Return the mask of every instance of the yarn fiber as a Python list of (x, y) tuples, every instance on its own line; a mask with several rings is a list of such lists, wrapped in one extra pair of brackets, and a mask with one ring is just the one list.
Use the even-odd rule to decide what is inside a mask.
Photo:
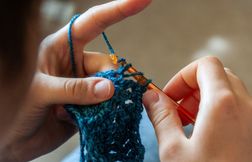
[[(81, 162), (99, 161), (100, 162), (119, 162), (130, 161), (143, 162), (145, 149), (141, 142), (139, 131), (139, 126), (142, 116), (141, 114), (143, 110), (142, 99), (143, 94), (146, 90), (147, 85), (141, 85), (130, 78), (135, 75), (142, 75), (141, 73), (129, 74), (126, 72), (131, 65), (132, 64), (120, 64), (120, 67), (116, 70), (111, 70), (103, 72), (98, 72), (93, 76), (110, 79), (114, 83), (115, 91), (113, 97), (110, 99), (101, 103), (92, 105), (65, 105), (66, 110), (68, 111), (76, 123), (79, 129), (81, 154)], [(79, 16), (74, 16), (70, 23), (69, 32), (69, 40), (71, 60), (72, 66), (75, 66), (74, 59), (74, 52), (71, 34), (71, 29), (73, 22)], [(119, 62), (123, 62), (124, 60), (120, 58)], [(73, 69), (73, 74), (76, 74), (74, 67)]]
[(127, 67), (120, 67), (117, 71), (112, 70), (104, 72), (99, 72), (94, 76), (108, 78), (114, 83), (115, 91), (113, 96), (110, 100), (94, 105), (83, 106), (71, 105), (66, 106), (67, 111), (71, 114), (78, 126), (80, 132), (81, 152), (81, 161), (103, 161), (107, 162), (118, 161), (134, 161), (139, 162), (143, 161), (145, 149), (141, 142), (139, 131), (139, 125), (142, 117), (141, 112), (143, 111), (142, 100), (142, 94), (146, 91), (146, 87), (140, 85), (134, 81), (126, 79), (129, 76), (124, 74)]

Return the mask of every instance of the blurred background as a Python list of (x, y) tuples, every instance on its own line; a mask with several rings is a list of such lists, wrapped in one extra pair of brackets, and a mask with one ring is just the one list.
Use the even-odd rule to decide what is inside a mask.
[[(252, 14), (252, 1), (250, 0), (187, 0), (154, 0), (152, 4), (144, 11), (139, 14), (124, 21), (109, 27), (106, 31), (114, 48), (120, 56), (124, 57), (141, 71), (155, 82), (158, 86), (163, 87), (170, 78), (174, 75), (182, 68), (194, 60), (207, 55), (213, 55), (219, 57), (223, 62), (225, 66), (229, 68), (243, 80), (251, 93), (252, 91), (252, 77), (250, 75), (252, 68), (252, 22), (251, 18)], [(69, 22), (72, 16), (76, 13), (82, 13), (92, 6), (108, 2), (104, 0), (77, 0), (73, 1), (67, 0), (45, 0), (41, 9), (43, 22), (42, 23), (44, 37), (56, 31)], [(52, 161), (55, 162), (60, 161), (76, 147), (79, 146), (78, 135), (76, 135), (57, 150), (47, 155), (33, 161), (34, 162)], [(107, 52), (106, 47), (100, 36), (84, 48), (86, 50)]]

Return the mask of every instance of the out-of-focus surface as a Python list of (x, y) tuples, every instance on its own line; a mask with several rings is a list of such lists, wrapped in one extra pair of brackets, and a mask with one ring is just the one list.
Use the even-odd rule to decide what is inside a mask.
[[(218, 57), (223, 61), (225, 66), (229, 68), (243, 80), (247, 86), (249, 91), (252, 92), (252, 76), (250, 75), (252, 66), (252, 22), (251, 18), (252, 14), (252, 1), (248, 0), (207, 0), (203, 1), (199, 0), (154, 0), (152, 4), (143, 12), (137, 15), (115, 25), (107, 29), (107, 33), (115, 49), (119, 55), (124, 57), (141, 71), (142, 71), (155, 82), (158, 86), (163, 87), (169, 79), (183, 67), (197, 58), (207, 55), (214, 55)], [(83, 12), (92, 6), (109, 1), (102, 0), (90, 1), (77, 0), (73, 1), (47, 0), (42, 10), (44, 22), (43, 23), (44, 30), (43, 31), (44, 35), (52, 33), (67, 23), (73, 14), (77, 12)], [(54, 152), (40, 159), (34, 160), (34, 162), (47, 161), (59, 161), (77, 145), (78, 141), (78, 137), (77, 136)], [(87, 46), (86, 50), (108, 52), (100, 36)]]

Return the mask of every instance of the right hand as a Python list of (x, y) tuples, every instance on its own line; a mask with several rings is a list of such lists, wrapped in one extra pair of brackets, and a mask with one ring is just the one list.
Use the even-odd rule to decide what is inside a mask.
[[(155, 129), (159, 145), (160, 160), (164, 162), (214, 162), (252, 162), (252, 104), (252, 99), (241, 80), (228, 69), (224, 68), (222, 64), (217, 58), (210, 57), (197, 60), (183, 69), (168, 83), (164, 89), (164, 93), (151, 90), (146, 93), (143, 100), (147, 110), (150, 119)], [(170, 99), (177, 101), (184, 99), (181, 103), (183, 107), (191, 108), (187, 110), (195, 114), (198, 112), (193, 132), (190, 138), (185, 137), (182, 127), (182, 123), (177, 113), (176, 106)], [(168, 94), (171, 98), (167, 97)]]

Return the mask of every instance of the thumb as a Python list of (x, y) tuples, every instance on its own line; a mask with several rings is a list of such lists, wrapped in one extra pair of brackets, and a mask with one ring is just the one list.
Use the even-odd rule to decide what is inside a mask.
[(80, 78), (70, 78), (56, 77), (43, 74), (42, 73), (39, 77), (40, 83), (40, 91), (42, 99), (45, 103), (46, 104), (76, 104), (83, 105), (94, 104), (107, 100), (113, 96), (114, 90), (113, 84), (110, 80), (103, 78), (94, 77)]
[(177, 108), (177, 104), (176, 104), (167, 96), (162, 92), (161, 91), (159, 92), (154, 90), (150, 90), (145, 93), (143, 98), (143, 102), (145, 106), (149, 117), (152, 123), (154, 128), (160, 145), (169, 143), (169, 142), (173, 143), (179, 140), (180, 138), (181, 137), (185, 136), (182, 128), (182, 124), (178, 115), (176, 108)]

